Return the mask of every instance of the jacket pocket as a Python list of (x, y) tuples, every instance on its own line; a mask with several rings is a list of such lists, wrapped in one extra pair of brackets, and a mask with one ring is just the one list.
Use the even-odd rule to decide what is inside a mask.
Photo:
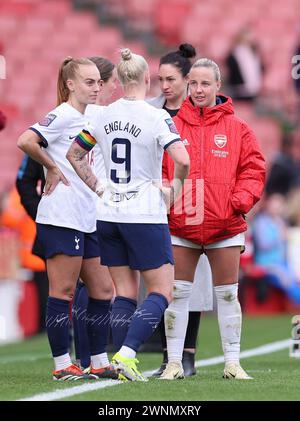
[[(222, 182), (210, 181), (206, 180), (204, 186), (205, 208), (205, 212), (207, 216), (217, 220), (221, 223), (222, 227), (227, 225), (226, 221), (234, 214), (234, 210), (231, 202), (232, 192), (232, 187), (230, 182)], [(223, 223), (220, 222), (223, 221)]]

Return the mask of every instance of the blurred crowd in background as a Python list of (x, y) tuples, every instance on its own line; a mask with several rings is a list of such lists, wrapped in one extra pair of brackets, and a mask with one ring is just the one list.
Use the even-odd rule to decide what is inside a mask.
[[(178, 45), (185, 42), (193, 44), (202, 57), (209, 57), (219, 64), (224, 75), (222, 91), (234, 99), (236, 113), (252, 127), (258, 137), (268, 165), (268, 174), (264, 198), (247, 217), (250, 227), (247, 240), (247, 248), (241, 259), (241, 301), (244, 311), (252, 314), (291, 311), (300, 306), (300, 49), (300, 9), (298, 0), (255, 0), (251, 1), (219, 0), (212, 2), (201, 0), (72, 0), (2, 0), (0, 4), (0, 54), (4, 59), (6, 79), (0, 81), (0, 306), (13, 307), (22, 319), (23, 331), (14, 332), (16, 336), (33, 334), (41, 330), (37, 289), (32, 280), (35, 272), (44, 272), (44, 262), (30, 253), (35, 235), (35, 224), (22, 207), (15, 185), (16, 177), (23, 155), (16, 149), (16, 140), (32, 121), (37, 121), (50, 109), (56, 106), (55, 87), (59, 64), (67, 55), (75, 57), (101, 55), (116, 62), (120, 47), (128, 47), (149, 61), (152, 78), (151, 97), (159, 94), (157, 71), (160, 56), (168, 51), (176, 50)], [(20, 300), (31, 299), (33, 316), (23, 314)], [(12, 305), (13, 295), (17, 304)], [(116, 98), (121, 94), (117, 89)]]

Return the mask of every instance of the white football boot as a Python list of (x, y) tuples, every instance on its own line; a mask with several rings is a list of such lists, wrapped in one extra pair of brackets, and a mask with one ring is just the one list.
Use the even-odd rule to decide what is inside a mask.
[(173, 380), (180, 379), (184, 379), (184, 372), (183, 367), (181, 362), (169, 362), (160, 377), (158, 377), (158, 379), (167, 380)]
[(225, 366), (223, 374), (223, 378), (228, 379), (246, 380), (253, 379), (253, 377), (249, 376), (243, 369), (238, 362), (232, 362), (225, 364)]

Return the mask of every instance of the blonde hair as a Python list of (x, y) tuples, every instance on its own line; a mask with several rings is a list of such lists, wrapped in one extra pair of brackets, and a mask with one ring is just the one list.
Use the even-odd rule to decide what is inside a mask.
[(219, 67), (213, 60), (206, 58), (200, 58), (192, 65), (191, 69), (201, 67), (212, 68), (215, 75), (216, 82), (221, 81), (221, 75)]
[(130, 49), (126, 48), (121, 50), (121, 59), (117, 66), (118, 77), (122, 85), (126, 85), (134, 83), (139, 83), (142, 79), (143, 74), (148, 70), (148, 65), (145, 59), (140, 55), (132, 53)]
[(73, 80), (76, 78), (76, 74), (78, 70), (80, 65), (95, 65), (90, 59), (84, 58), (75, 59), (71, 57), (67, 57), (62, 63), (59, 70), (57, 84), (57, 106), (64, 102), (66, 102), (69, 98), (70, 93), (69, 89), (67, 85), (67, 80), (69, 79)]

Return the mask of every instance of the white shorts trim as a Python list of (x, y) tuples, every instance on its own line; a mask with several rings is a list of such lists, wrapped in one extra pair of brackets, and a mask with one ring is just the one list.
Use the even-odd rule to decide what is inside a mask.
[(232, 237), (207, 245), (203, 245), (197, 244), (189, 240), (175, 236), (171, 235), (171, 239), (172, 245), (175, 245), (189, 248), (198, 249), (203, 249), (203, 250), (219, 248), (235, 246), (240, 246), (243, 250), (245, 246), (245, 234), (244, 232), (236, 235)]

